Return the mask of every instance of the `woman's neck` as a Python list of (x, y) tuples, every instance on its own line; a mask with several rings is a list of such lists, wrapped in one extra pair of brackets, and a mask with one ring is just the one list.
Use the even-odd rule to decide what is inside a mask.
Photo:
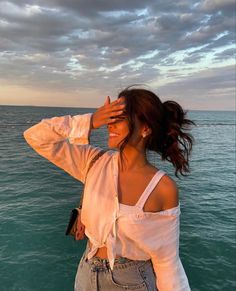
[(119, 169), (122, 173), (123, 172), (137, 171), (142, 169), (146, 167), (149, 163), (146, 156), (146, 152), (144, 151), (129, 147), (125, 147), (122, 154), (122, 158), (121, 160), (121, 155), (119, 152), (119, 161), (118, 159)]

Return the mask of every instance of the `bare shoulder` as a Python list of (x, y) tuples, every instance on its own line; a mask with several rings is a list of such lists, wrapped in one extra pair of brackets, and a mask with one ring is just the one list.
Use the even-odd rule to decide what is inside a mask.
[[(166, 174), (161, 178), (161, 179), (152, 192), (148, 198), (144, 206), (144, 211), (147, 211), (156, 212), (176, 207), (179, 204), (178, 189), (176, 182), (170, 177)], [(150, 177), (154, 175), (158, 169), (154, 167), (149, 167), (149, 173)]]
[(172, 178), (167, 175), (164, 175), (160, 181), (158, 185), (157, 190), (160, 196), (161, 197), (163, 210), (171, 208), (178, 206), (179, 202), (179, 194), (178, 187), (176, 183)]

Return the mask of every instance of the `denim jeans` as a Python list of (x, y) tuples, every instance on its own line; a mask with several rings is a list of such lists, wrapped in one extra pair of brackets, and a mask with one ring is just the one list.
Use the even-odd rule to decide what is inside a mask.
[(134, 260), (130, 260), (125, 258), (116, 259), (113, 270), (110, 269), (108, 260), (94, 257), (89, 260), (87, 259), (88, 247), (87, 247), (80, 261), (77, 271), (74, 288), (75, 291), (110, 291), (114, 290), (119, 291), (125, 290), (148, 291), (157, 291), (156, 284), (156, 279), (154, 271), (152, 265), (151, 260), (143, 261)]

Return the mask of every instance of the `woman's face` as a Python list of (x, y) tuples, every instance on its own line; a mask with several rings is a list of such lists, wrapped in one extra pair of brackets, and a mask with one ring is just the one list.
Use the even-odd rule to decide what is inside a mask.
[(108, 137), (108, 147), (111, 148), (119, 148), (119, 144), (128, 134), (129, 133), (128, 122), (127, 118), (124, 116), (120, 116), (118, 120), (115, 122), (107, 126), (109, 136)]
[[(126, 115), (121, 115), (117, 121), (113, 123), (108, 125), (107, 127), (109, 135), (108, 140), (108, 147), (111, 148), (119, 148), (123, 139), (129, 134), (128, 120)], [(127, 145), (128, 145), (135, 147), (139, 144), (138, 143), (142, 140), (142, 132), (141, 134), (142, 129), (142, 125), (139, 120), (135, 117), (135, 126), (134, 131)]]

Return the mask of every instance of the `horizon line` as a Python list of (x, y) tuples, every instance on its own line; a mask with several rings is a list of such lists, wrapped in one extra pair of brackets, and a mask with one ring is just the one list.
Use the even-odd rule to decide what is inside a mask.
[[(81, 107), (73, 106), (75, 107), (67, 106), (57, 106), (39, 105), (25, 105), (7, 104), (0, 104), (0, 106), (4, 106), (21, 107), (35, 107), (58, 108), (69, 108), (74, 109), (72, 108), (87, 109), (97, 109), (100, 107)], [(232, 112), (236, 112), (236, 109), (232, 110), (226, 109), (219, 110), (221, 109), (190, 109), (184, 108), (184, 110), (191, 111), (217, 111), (222, 112), (220, 111)]]

